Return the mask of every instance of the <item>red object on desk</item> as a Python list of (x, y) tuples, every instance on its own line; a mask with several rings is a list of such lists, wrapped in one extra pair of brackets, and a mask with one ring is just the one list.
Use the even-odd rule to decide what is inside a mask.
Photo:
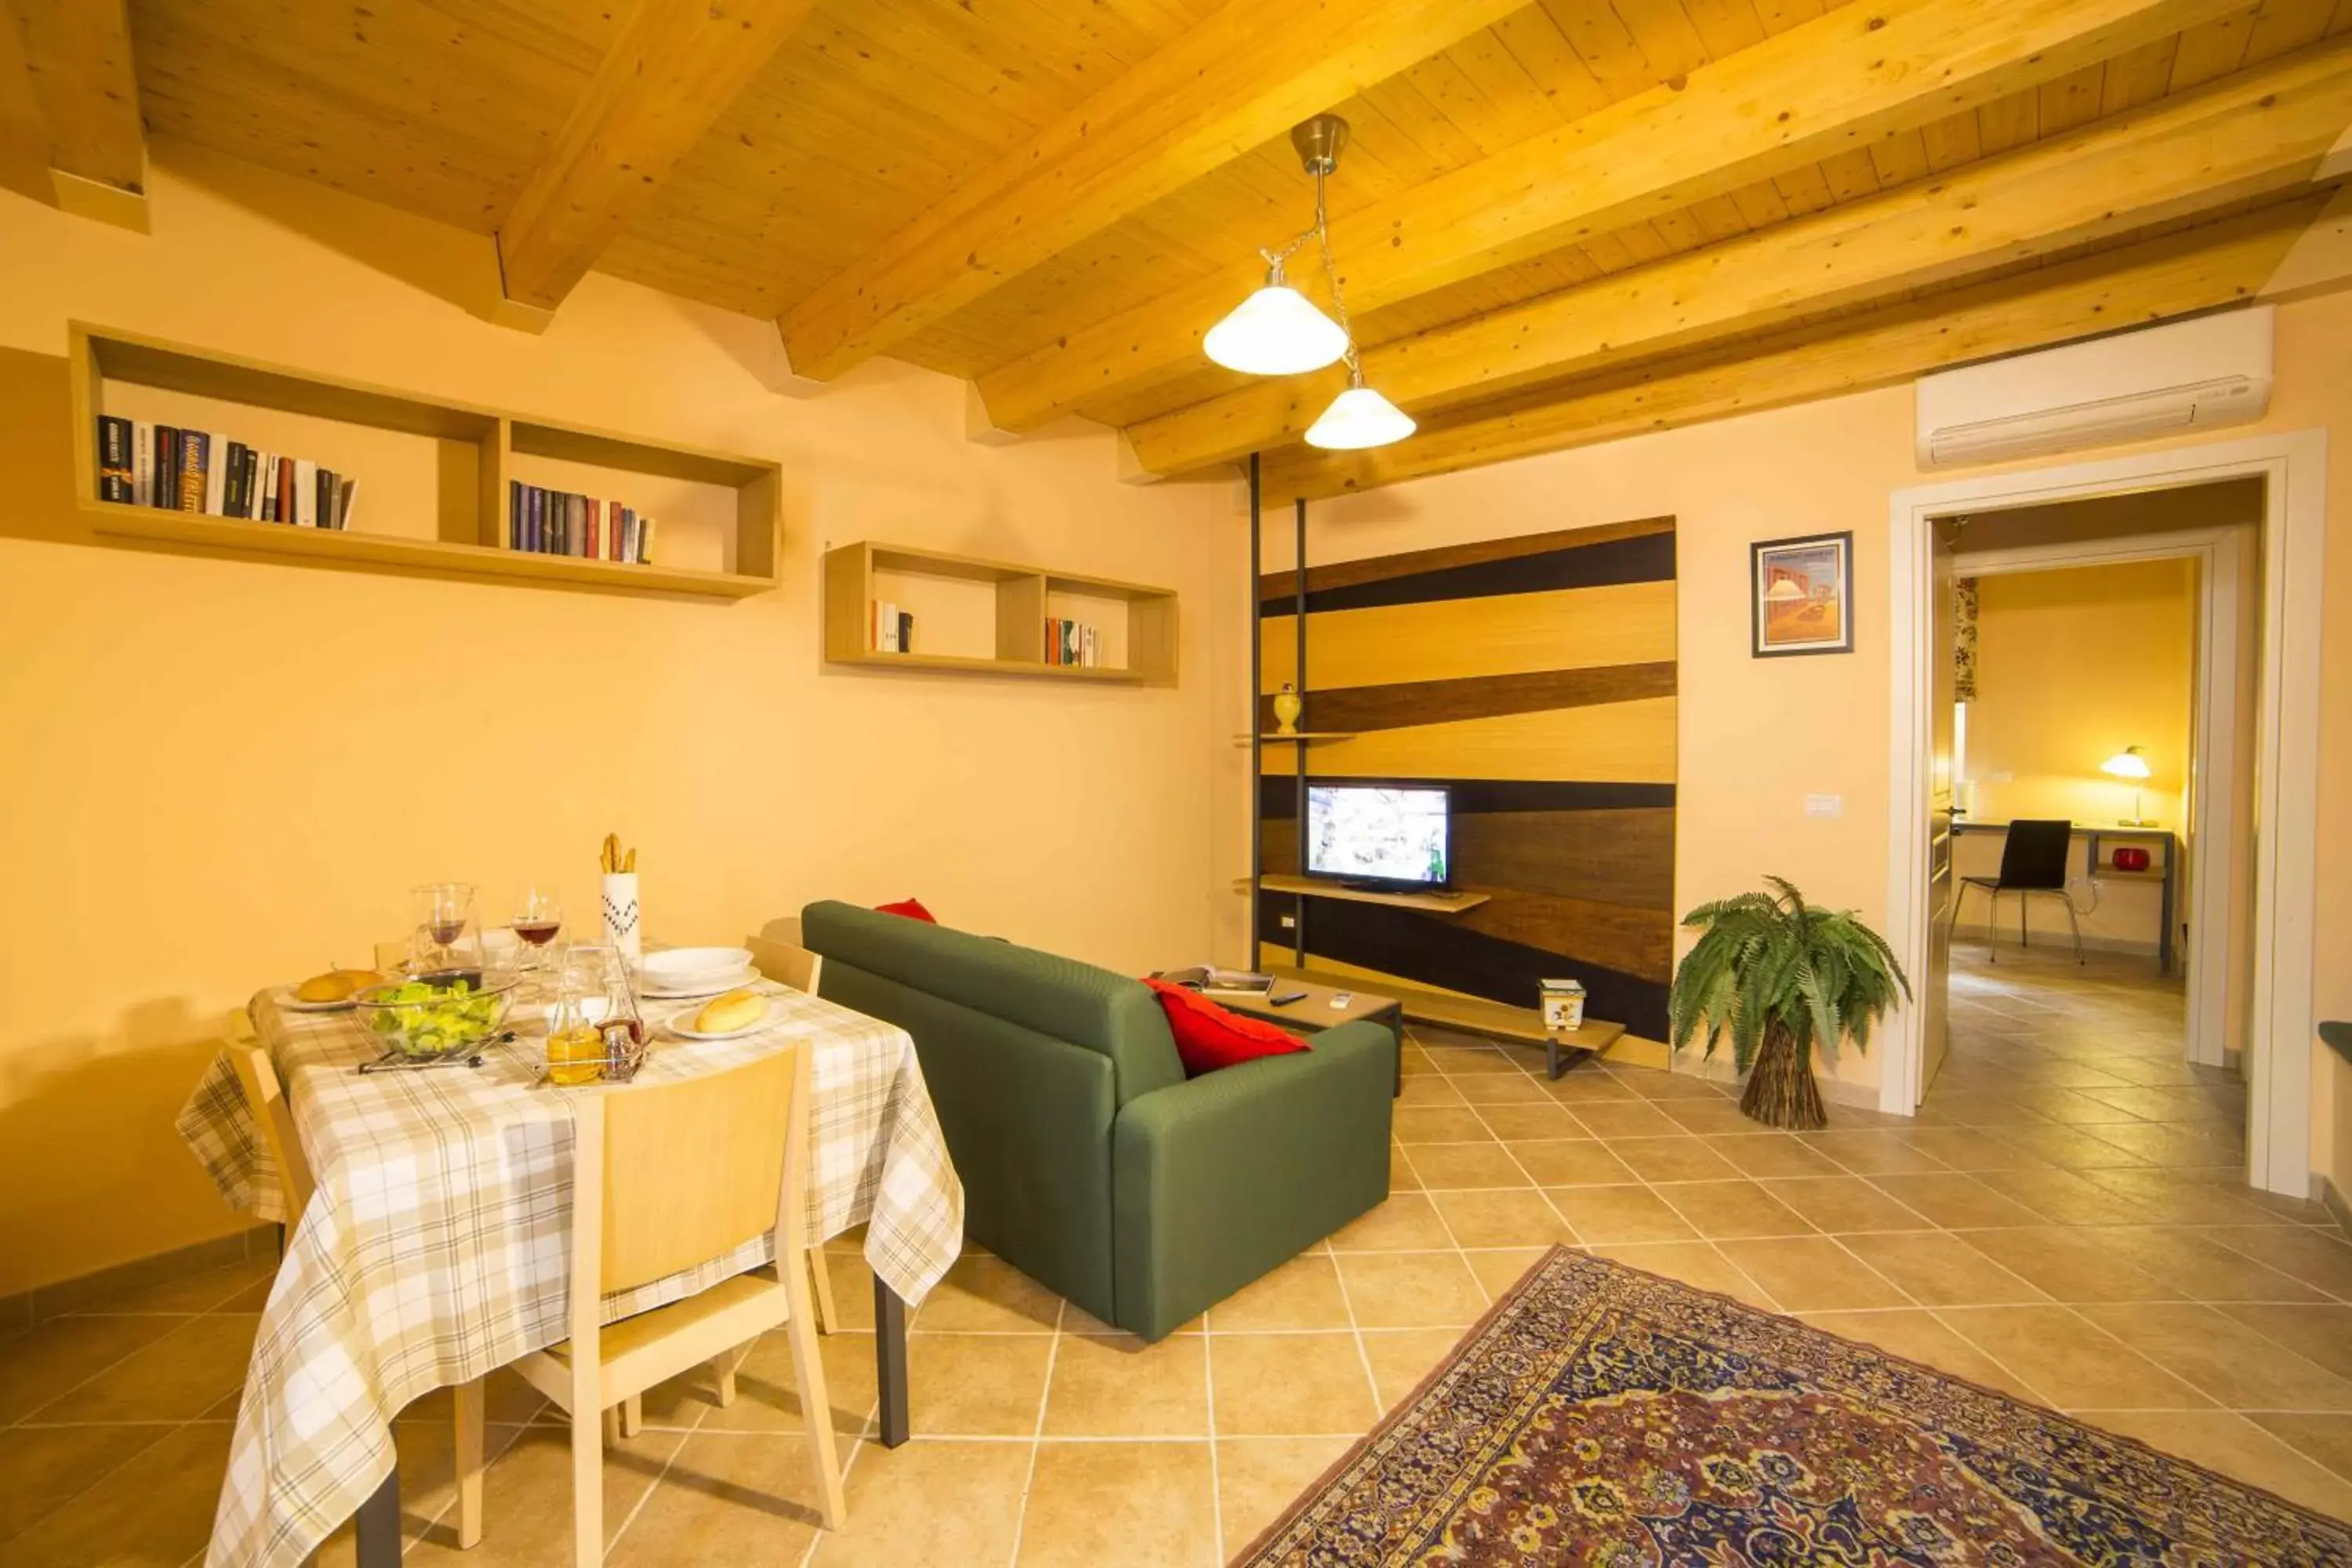
[(2135, 872), (2147, 870), (2150, 864), (2150, 854), (2147, 848), (2133, 847), (2118, 847), (2112, 853), (2112, 866), (2118, 871)]

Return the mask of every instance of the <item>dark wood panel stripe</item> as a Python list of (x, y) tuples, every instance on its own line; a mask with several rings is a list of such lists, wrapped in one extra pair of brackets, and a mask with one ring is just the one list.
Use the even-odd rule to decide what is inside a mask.
[[(1455, 816), (1528, 812), (1622, 811), (1675, 807), (1676, 788), (1673, 784), (1454, 778), (1411, 780), (1419, 784), (1441, 784), (1451, 787)], [(1287, 766), (1276, 771), (1271, 749), (1259, 786), (1260, 811), (1268, 820), (1296, 816), (1296, 781)], [(1366, 777), (1314, 774), (1315, 784), (1381, 784), (1393, 781)]]
[[(1387, 906), (1328, 900), (1309, 900), (1305, 946), (1310, 968), (1318, 956), (1521, 1007), (1536, 1006), (1541, 978), (1570, 976), (1584, 982), (1591, 1016), (1625, 1024), (1633, 1033), (1652, 1039), (1667, 1038), (1667, 984), (1623, 973), (1576, 954), (1550, 952), (1469, 929), (1454, 918), (1427, 916)], [(1272, 941), (1286, 935), (1279, 921), (1294, 908), (1294, 900), (1284, 895), (1263, 894), (1260, 930)]]
[(1635, 977), (1662, 982), (1671, 979), (1674, 916), (1669, 907), (1642, 909), (1479, 884), (1465, 877), (1461, 885), (1488, 893), (1488, 901), (1455, 918), (1466, 929), (1546, 952), (1566, 953)]
[[(1308, 693), (1300, 729), (1360, 732), (1675, 695), (1677, 664), (1670, 660), (1324, 689)], [(1260, 723), (1269, 732), (1276, 726), (1270, 695), (1261, 698)]]
[[(1672, 914), (1676, 823), (1672, 808), (1650, 808), (1455, 814), (1453, 826), (1452, 862), (1455, 878), (1484, 888), (1508, 888), (1593, 904), (1619, 905)], [(1286, 821), (1280, 836), (1295, 858), (1296, 837)], [(1288, 868), (1293, 860), (1276, 861), (1270, 849), (1265, 864)], [(1274, 842), (1276, 824), (1267, 824), (1266, 840)]]
[[(1521, 555), (1318, 591), (1307, 595), (1307, 612), (1313, 613), (1644, 582), (1671, 581), (1675, 577), (1675, 537), (1671, 531), (1531, 555)], [(1261, 605), (1262, 616), (1290, 616), (1295, 600), (1266, 600)]]
[[(1309, 595), (1446, 569), (1534, 555), (1673, 531), (1675, 521), (1671, 517), (1658, 517), (1445, 546), (1314, 566), (1306, 574)], [(1260, 576), (1260, 601), (1283, 600), (1286, 610), (1297, 588), (1295, 572), (1273, 571)]]

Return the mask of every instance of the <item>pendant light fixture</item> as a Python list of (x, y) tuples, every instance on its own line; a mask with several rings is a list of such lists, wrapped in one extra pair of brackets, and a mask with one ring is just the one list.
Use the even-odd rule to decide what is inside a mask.
[[(1212, 362), (1247, 374), (1275, 375), (1306, 373), (1344, 359), (1349, 370), (1349, 384), (1305, 433), (1306, 442), (1322, 448), (1354, 449), (1383, 446), (1412, 433), (1416, 422), (1365, 383), (1329, 243), (1325, 186), (1349, 133), (1346, 121), (1326, 113), (1295, 125), (1290, 135), (1305, 169), (1315, 181), (1314, 224), (1277, 249), (1260, 250), (1268, 264), (1266, 282), (1206, 333), (1202, 345)], [(1309, 239), (1315, 240), (1338, 317), (1336, 322), (1286, 281), (1284, 264)]]

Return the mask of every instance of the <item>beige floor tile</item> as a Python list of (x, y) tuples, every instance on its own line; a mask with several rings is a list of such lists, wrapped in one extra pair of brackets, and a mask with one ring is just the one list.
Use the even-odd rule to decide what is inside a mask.
[(1541, 1093), (1572, 1109), (1580, 1104), (1631, 1104), (1643, 1100), (1630, 1085), (1604, 1072), (1589, 1067), (1570, 1069), (1559, 1079), (1538, 1078), (1528, 1080), (1538, 1085)]
[(1695, 1241), (1595, 1245), (1588, 1248), (1593, 1255), (1726, 1296), (1767, 1311), (1778, 1310), (1777, 1303), (1710, 1242)]
[(1466, 1252), (1464, 1257), (1491, 1300), (1497, 1301), (1524, 1278), (1528, 1271), (1549, 1255), (1550, 1248), (1506, 1248)]
[(248, 1293), (257, 1282), (265, 1287), (274, 1279), (278, 1262), (273, 1258), (249, 1258), (171, 1276), (126, 1291), (115, 1292), (74, 1308), (76, 1314), (170, 1313), (201, 1313), (226, 1307), (234, 1298)]
[[(454, 1530), (426, 1532), (411, 1549), (404, 1562), (448, 1568), (493, 1568), (567, 1561), (572, 1552), (573, 1510), (569, 1428), (562, 1425), (522, 1427), (490, 1463), (484, 1478), (484, 1534), (479, 1545), (467, 1551), (457, 1547)], [(602, 1479), (604, 1528), (608, 1547), (686, 1440), (683, 1430), (646, 1428), (636, 1436), (604, 1447)], [(409, 1506), (404, 1483), (404, 1509)]]
[(1364, 1353), (1370, 1367), (1382, 1413), (1392, 1410), (1451, 1354), (1460, 1342), (1463, 1331), (1444, 1328), (1368, 1331), (1363, 1336)]
[(1972, 1230), (1963, 1234), (1966, 1243), (2059, 1301), (2082, 1302), (2181, 1300), (2181, 1290), (2137, 1268), (2098, 1242), (2095, 1233), (2050, 1225), (2005, 1229)]
[(1797, 1135), (1784, 1132), (1750, 1132), (1706, 1137), (1704, 1142), (1741, 1173), (1753, 1177), (1837, 1176), (1845, 1173), (1844, 1169), (1825, 1154), (1807, 1146)]
[(1715, 1238), (1736, 1237), (1791, 1236), (1813, 1233), (1815, 1228), (1753, 1181), (1738, 1180), (1689, 1183), (1664, 1186), (1657, 1190), (1700, 1236)]
[(2075, 1226), (2106, 1226), (2141, 1223), (2148, 1217), (2145, 1208), (2074, 1172), (2047, 1165), (2042, 1168), (1979, 1171), (1972, 1173), (1979, 1182), (2028, 1208), (2048, 1222)]
[(1880, 1189), (1935, 1225), (1953, 1230), (2034, 1225), (2041, 1221), (2041, 1215), (1967, 1174), (1956, 1173), (1883, 1173), (1871, 1178)]
[(2314, 1228), (2291, 1226), (2222, 1227), (2203, 1232), (2206, 1237), (2340, 1300), (2352, 1300), (2352, 1243)]
[(1500, 1049), (1493, 1047), (1467, 1046), (1433, 1046), (1424, 1048), (1436, 1070), (1453, 1078), (1507, 1073), (1521, 1073), (1518, 1065)]
[(1736, 1167), (1696, 1135), (1610, 1139), (1607, 1146), (1643, 1182), (1660, 1183), (1738, 1179), (1740, 1174)]
[(33, 1412), (27, 1419), (40, 1424), (70, 1421), (183, 1421), (194, 1419), (240, 1391), (260, 1319), (246, 1314), (218, 1314), (180, 1321), (169, 1334), (146, 1345), (69, 1393)]
[(1005, 1334), (909, 1335), (908, 1384), (912, 1430), (930, 1436), (1031, 1436), (1034, 1432), (1055, 1341), (1049, 1336)]
[(2083, 1412), (2085, 1421), (2137, 1438), (2160, 1450), (2278, 1494), (2304, 1506), (2339, 1518), (2352, 1519), (2352, 1484), (2240, 1414), (2223, 1411), (2096, 1411)]
[(95, 1317), (54, 1319), (0, 1344), (0, 1425), (15, 1422), (194, 1320), (162, 1317)]
[(1478, 1107), (1477, 1115), (1496, 1137), (1514, 1143), (1523, 1141), (1572, 1139), (1583, 1136), (1581, 1126), (1565, 1108), (1549, 1100), (1539, 1103), (1510, 1104), (1491, 1104)]
[(1743, 1114), (1733, 1100), (1717, 1095), (1706, 1100), (1670, 1100), (1657, 1102), (1667, 1116), (1686, 1132), (1703, 1136), (1741, 1136), (1765, 1130), (1762, 1125)]
[(1439, 1143), (1473, 1143), (1491, 1140), (1496, 1136), (1477, 1113), (1465, 1106), (1449, 1108), (1400, 1109), (1393, 1111), (1393, 1134), (1397, 1142), (1407, 1146)]
[(1484, 1073), (1447, 1080), (1465, 1102), (1479, 1107), (1505, 1105), (1541, 1105), (1552, 1100), (1539, 1080), (1520, 1073)]
[(1216, 1443), (1217, 1479), (1223, 1531), (1223, 1549), (1229, 1558), (1238, 1555), (1319, 1478), (1348, 1452), (1353, 1439), (1342, 1436), (1243, 1437), (1221, 1436)]
[(2254, 1409), (2352, 1412), (2352, 1384), (2205, 1305), (2170, 1303), (2085, 1305), (2078, 1310), (2095, 1324), (2224, 1405), (2240, 1410)]
[(1209, 1444), (1202, 1443), (1045, 1443), (1040, 1447), (1022, 1523), (1016, 1568), (1093, 1568), (1111, 1563), (1144, 1568), (1213, 1568), (1223, 1558), (1216, 1534), (1215, 1494)]
[(1496, 1190), (1442, 1191), (1430, 1195), (1454, 1245), (1466, 1248), (1573, 1245), (1578, 1238), (1540, 1191), (1526, 1188)]
[(1832, 1131), (1797, 1135), (1806, 1146), (1837, 1163), (1843, 1169), (1856, 1174), (1932, 1173), (1948, 1170), (1937, 1160), (1890, 1133), (1870, 1131)]
[(1843, 1238), (1849, 1249), (1925, 1306), (2028, 1304), (2049, 1300), (2046, 1294), (1958, 1237), (1940, 1230), (1852, 1235)]
[[(454, 1429), (444, 1408), (438, 1418), (404, 1422), (394, 1428), (400, 1487), (401, 1530), (405, 1550), (412, 1552), (427, 1542), (447, 1551), (457, 1548), (457, 1521), (455, 1517)], [(356, 1553), (352, 1526), (346, 1521), (318, 1551), (317, 1568), (355, 1568)], [(493, 1423), (485, 1431), (485, 1457), (493, 1465), (525, 1434), (525, 1426)], [(667, 1445), (677, 1435), (649, 1434), (640, 1441), (639, 1452), (645, 1443)]]
[(2193, 1300), (2208, 1301), (2251, 1301), (2278, 1303), (2314, 1303), (2325, 1300), (2321, 1293), (2282, 1272), (2189, 1229), (2110, 1226), (2088, 1233), (2096, 1243), (2153, 1277), (2165, 1281)]
[(0, 1547), (173, 1432), (173, 1428), (89, 1426), (0, 1429)]
[(202, 1551), (208, 1541), (232, 1432), (225, 1424), (206, 1423), (173, 1428), (6, 1545), (5, 1557), (11, 1568), (87, 1568), (92, 1564), (178, 1564)]
[(1717, 1241), (1718, 1249), (1769, 1293), (1782, 1311), (1865, 1310), (1912, 1305), (1908, 1297), (1829, 1237)]
[(1458, 1251), (1418, 1253), (1350, 1254), (1337, 1258), (1356, 1325), (1361, 1329), (1465, 1326), (1483, 1315), (1487, 1303), (1483, 1290)]
[(1368, 1429), (1376, 1415), (1373, 1392), (1355, 1333), (1228, 1334), (1213, 1331), (1208, 1338), (1216, 1430), (1221, 1439), (1226, 1436), (1355, 1435)]
[(1477, 1143), (1415, 1145), (1406, 1154), (1419, 1178), (1419, 1185), (1425, 1189), (1500, 1187), (1531, 1185), (1530, 1178), (1499, 1142)]
[[(993, 1256), (961, 1256), (916, 1311), (909, 1328), (915, 1332), (974, 1332), (1050, 1331), (1055, 1327), (1062, 1303), (1060, 1296)], [(843, 1281), (835, 1279), (837, 1300)]]
[(1902, 1134), (1915, 1146), (1957, 1171), (1967, 1172), (2006, 1171), (2050, 1168), (2051, 1160), (1978, 1129), (1922, 1127)]
[(1587, 1244), (1651, 1242), (1685, 1239), (1698, 1235), (1680, 1214), (1655, 1191), (1643, 1184), (1614, 1186), (1581, 1186), (1548, 1189), (1548, 1194), (1578, 1236)]
[(1208, 1310), (1208, 1326), (1214, 1331), (1343, 1329), (1350, 1323), (1334, 1258), (1326, 1253), (1300, 1257), (1282, 1265)]
[[(777, 1433), (699, 1433), (688, 1436), (605, 1560), (609, 1568), (756, 1568), (797, 1562), (821, 1527), (814, 1463), (805, 1438)], [(853, 1445), (844, 1444), (839, 1457), (845, 1459)]]
[(1391, 1192), (1405, 1190), (1418, 1190), (1422, 1184), (1417, 1173), (1404, 1155), (1401, 1145), (1391, 1144), (1390, 1187)]
[[(857, 1331), (871, 1331), (874, 1327), (874, 1275), (865, 1258), (854, 1249), (840, 1249), (829, 1244), (826, 1249), (827, 1270), (841, 1329)], [(968, 1242), (962, 1257), (968, 1258), (979, 1256)]]
[[(697, 1367), (646, 1392), (642, 1401), (647, 1425), (697, 1426), (707, 1431), (791, 1433), (805, 1429), (787, 1335), (777, 1331), (762, 1335), (737, 1373), (737, 1398), (726, 1408), (718, 1406), (716, 1379), (708, 1365)], [(835, 1432), (845, 1438), (866, 1432), (877, 1400), (874, 1335), (844, 1331), (818, 1339)]]
[(1939, 1308), (1938, 1314), (1946, 1322), (2030, 1385), (2040, 1398), (2064, 1409), (2195, 1408), (2213, 1403), (2191, 1386), (2067, 1309), (2053, 1306)]
[(1150, 1345), (1134, 1338), (1064, 1336), (1056, 1345), (1046, 1405), (1045, 1433), (1047, 1436), (1205, 1437), (1208, 1434), (1208, 1336), (1171, 1336)]
[(1870, 1344), (1936, 1371), (2038, 1404), (2038, 1395), (2005, 1368), (1927, 1310), (1906, 1309), (1888, 1310), (1811, 1312), (1801, 1316), (1808, 1324), (1842, 1337)]
[(912, 1564), (1000, 1564), (1011, 1560), (1034, 1451), (1029, 1445), (917, 1439), (894, 1450), (864, 1444), (847, 1472), (845, 1521), (841, 1530), (822, 1534), (813, 1562), (826, 1568), (906, 1568)]
[(2096, 1136), (2093, 1130), (2050, 1123), (2034, 1126), (2011, 1126), (1994, 1130), (1995, 1137), (2053, 1162), (2056, 1166), (2071, 1170), (2140, 1167), (2147, 1163), (2142, 1157)]
[(1594, 1101), (1574, 1103), (1570, 1108), (1576, 1119), (1591, 1136), (1613, 1140), (1685, 1135), (1683, 1128), (1654, 1105), (1636, 1100), (1620, 1103)]
[(1767, 1192), (1822, 1231), (1832, 1234), (1925, 1229), (1929, 1222), (1860, 1176), (1839, 1176), (1769, 1179), (1760, 1183)]
[(2255, 1423), (2339, 1477), (2352, 1481), (2352, 1415), (2338, 1414), (2258, 1413), (2251, 1417)]
[(1609, 1144), (1592, 1138), (1511, 1142), (1508, 1149), (1524, 1170), (1540, 1186), (1632, 1184), (1637, 1181), (1632, 1171), (1610, 1151)]
[(1383, 1203), (1328, 1238), (1333, 1251), (1409, 1250), (1444, 1247), (1452, 1243), (1429, 1194), (1420, 1192), (1394, 1193)]
[(2352, 1379), (2352, 1306), (2335, 1304), (2300, 1306), (2225, 1303), (2219, 1308), (2224, 1314), (2329, 1370), (2340, 1378)]
[(1458, 1108), (1467, 1103), (1450, 1079), (1433, 1072), (1423, 1072), (1407, 1076), (1394, 1100), (1396, 1110), (1438, 1108)]

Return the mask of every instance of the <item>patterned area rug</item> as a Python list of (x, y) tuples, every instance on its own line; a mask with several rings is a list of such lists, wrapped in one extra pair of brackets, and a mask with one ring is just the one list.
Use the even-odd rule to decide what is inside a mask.
[(1588, 1255), (1556, 1248), (1456, 1347), (1450, 1359), (1236, 1561), (1249, 1568), (1403, 1564), (1822, 1565), (2335, 1564), (2352, 1563), (2352, 1528), (2128, 1439), (1785, 1319)]

